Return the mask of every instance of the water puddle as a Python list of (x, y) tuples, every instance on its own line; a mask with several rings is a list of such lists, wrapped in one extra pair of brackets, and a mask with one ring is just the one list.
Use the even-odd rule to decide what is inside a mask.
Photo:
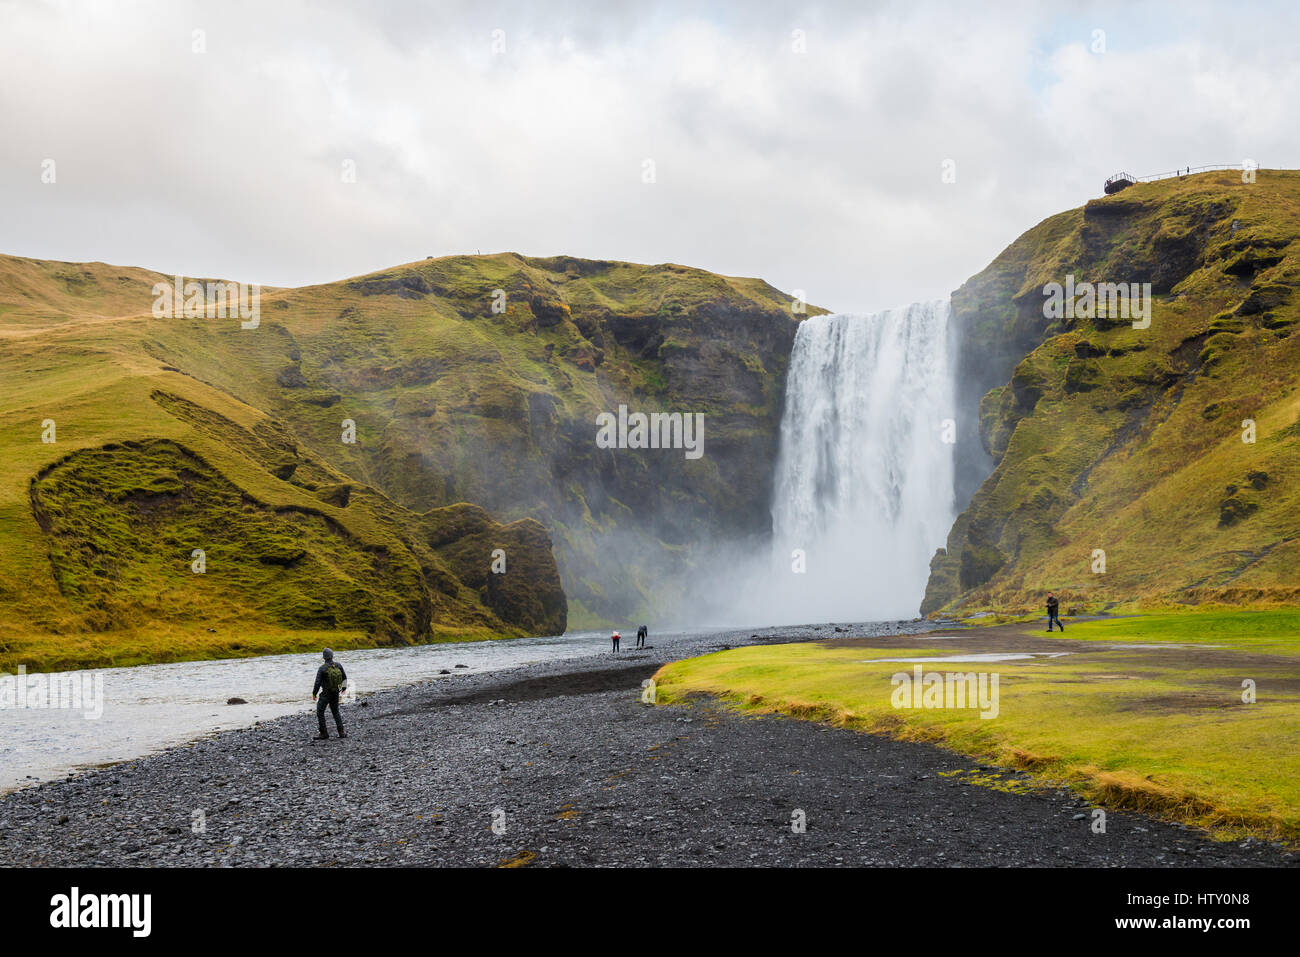
[(1163, 650), (1167, 649), (1184, 650), (1219, 649), (1225, 646), (1202, 644), (1186, 644), (1169, 642), (1157, 644), (1147, 643), (1137, 643), (1105, 644), (1100, 646), (1112, 650), (1127, 650), (1131, 649), (1142, 650)]
[(922, 664), (952, 662), (965, 662), (969, 663), (1010, 661), (1043, 658), (1059, 658), (1073, 653), (1071, 652), (1053, 652), (1049, 653), (976, 653), (941, 656), (909, 657), (864, 659), (863, 663), (887, 662), (892, 663), (918, 663)]

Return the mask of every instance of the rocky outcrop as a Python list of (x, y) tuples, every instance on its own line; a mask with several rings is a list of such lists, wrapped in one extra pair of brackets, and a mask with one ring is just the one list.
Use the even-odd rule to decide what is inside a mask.
[[(958, 383), (963, 422), (957, 449), (959, 498), (965, 506), (932, 566), (923, 611), (978, 605), (1035, 606), (1047, 587), (1068, 599), (1104, 603), (1143, 597), (1183, 600), (1250, 594), (1256, 599), (1294, 597), (1300, 564), (1300, 488), (1273, 486), (1245, 494), (1244, 474), (1269, 473), (1298, 453), (1294, 428), (1300, 341), (1289, 335), (1298, 312), (1292, 295), (1300, 280), (1299, 174), (1266, 170), (1251, 184), (1232, 173), (1214, 173), (1136, 186), (1048, 219), (1021, 236), (988, 267), (953, 293), (954, 333), (960, 348)], [(1044, 312), (1045, 288), (1073, 276), (1073, 282), (1150, 284), (1150, 325), (1107, 304), (1087, 315), (1053, 317)], [(1242, 441), (1248, 420), (1256, 430), (1252, 441)]]
[[(535, 521), (501, 526), (478, 507), (462, 506), (414, 516), (370, 489), (359, 490), (356, 503), (348, 483), (321, 484), (331, 470), (269, 429), (259, 438), (232, 422), (175, 395), (157, 393), (154, 401), (260, 465), (280, 455), (294, 455), (294, 469), (278, 468), (275, 476), (340, 509), (351, 508), (363, 532), (333, 509), (261, 502), (198, 454), (171, 440), (130, 441), (74, 452), (37, 474), (30, 487), (32, 510), (46, 540), (55, 583), (82, 627), (93, 632), (231, 616), (293, 628), (357, 630), (384, 644), (428, 640), (434, 628), (498, 628), (513, 634), (555, 634), (566, 628), (566, 605), (547, 534)], [(512, 565), (486, 581), (495, 548), (508, 551)]]

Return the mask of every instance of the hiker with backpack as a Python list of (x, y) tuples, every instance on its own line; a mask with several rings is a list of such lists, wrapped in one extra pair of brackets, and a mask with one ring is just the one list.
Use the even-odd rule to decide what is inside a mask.
[(317, 702), (316, 707), (319, 730), (317, 740), (328, 740), (328, 735), (324, 716), (327, 705), (331, 710), (339, 739), (347, 736), (343, 728), (339, 706), (340, 695), (347, 685), (347, 676), (341, 665), (335, 662), (332, 650), (326, 647), (322, 653), (324, 661), (317, 671), (312, 697)]
[(642, 649), (645, 647), (645, 643), (648, 636), (648, 631), (647, 626), (643, 624), (638, 627), (636, 638), (636, 649)]
[(1046, 606), (1048, 614), (1048, 632), (1052, 632), (1052, 624), (1055, 623), (1062, 633), (1065, 629), (1059, 619), (1059, 601), (1053, 593), (1049, 592), (1046, 602)]
[(616, 629), (611, 636), (613, 654), (619, 651), (620, 634)]

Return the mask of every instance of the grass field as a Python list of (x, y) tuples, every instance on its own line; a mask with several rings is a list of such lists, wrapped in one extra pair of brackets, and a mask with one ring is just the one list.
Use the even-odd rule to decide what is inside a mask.
[[(1019, 624), (941, 633), (952, 637), (908, 637), (746, 647), (666, 665), (656, 676), (660, 703), (674, 703), (693, 693), (708, 693), (752, 712), (774, 712), (904, 739), (931, 742), (988, 763), (1030, 771), (1036, 785), (1068, 785), (1103, 807), (1137, 810), (1208, 829), (1223, 839), (1249, 835), (1294, 843), (1300, 840), (1300, 756), (1295, 745), (1300, 728), (1300, 609), (1155, 614), (1075, 623), (1049, 637), (1040, 625)], [(915, 664), (888, 659), (924, 659), (923, 672), (998, 674), (997, 717), (981, 718), (979, 710), (951, 707), (895, 708), (893, 675), (912, 672)], [(944, 662), (952, 654), (1030, 654), (1015, 660)], [(1255, 701), (1247, 703), (1245, 682), (1253, 682)]]
[[(361, 630), (288, 628), (256, 622), (246, 623), (231, 622), (212, 629), (187, 624), (171, 625), (162, 622), (122, 631), (60, 635), (33, 634), (21, 636), (0, 647), (0, 673), (14, 673), (20, 664), (32, 673), (91, 668), (124, 667), (176, 662), (315, 652), (327, 646), (339, 651), (363, 648), (393, 647), (392, 639), (379, 639)], [(515, 637), (497, 630), (435, 627), (422, 643), (481, 641)]]

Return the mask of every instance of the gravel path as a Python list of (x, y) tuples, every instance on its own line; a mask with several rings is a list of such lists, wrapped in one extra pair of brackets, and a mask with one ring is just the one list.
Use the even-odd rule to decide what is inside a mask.
[[(376, 694), (344, 709), (350, 737), (313, 742), (314, 715), (293, 716), (222, 734), (154, 756), (12, 793), (0, 801), (0, 863), (8, 865), (120, 865), (247, 866), (282, 865), (899, 865), (1280, 866), (1297, 858), (1266, 843), (1220, 844), (1187, 829), (1110, 811), (1105, 834), (1092, 834), (1086, 807), (1067, 792), (1008, 793), (963, 781), (973, 762), (942, 750), (782, 718), (738, 716), (703, 698), (689, 705), (653, 707), (640, 703), (640, 684), (666, 660), (750, 640), (740, 634), (636, 652), (443, 679)], [(819, 636), (810, 629), (784, 629), (779, 639)], [(807, 819), (805, 833), (791, 828), (797, 810)], [(204, 816), (201, 834), (191, 826), (197, 810)]]

